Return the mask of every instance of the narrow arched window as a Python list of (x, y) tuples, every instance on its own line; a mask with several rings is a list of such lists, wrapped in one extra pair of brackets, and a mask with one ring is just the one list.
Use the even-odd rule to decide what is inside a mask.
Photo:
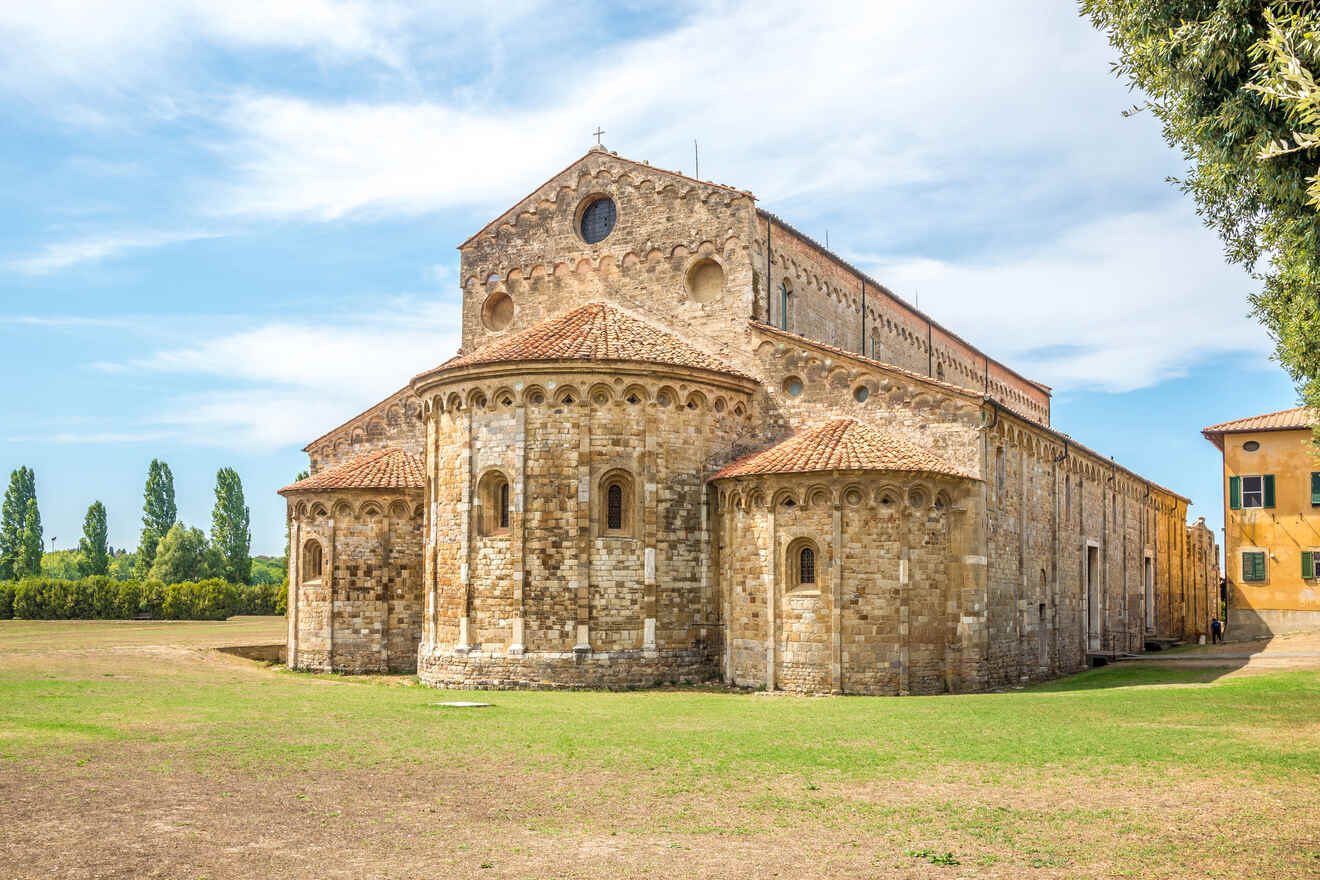
[(499, 490), (498, 508), (499, 510), (499, 528), (504, 529), (509, 528), (509, 485), (507, 481), (500, 483)]
[(497, 471), (491, 471), (483, 476), (478, 486), (478, 504), (475, 517), (479, 535), (495, 535), (507, 532), (510, 526), (510, 483), (505, 475)]
[(615, 482), (610, 484), (607, 490), (607, 529), (617, 531), (623, 529), (623, 488), (619, 483)]
[(816, 569), (815, 550), (809, 546), (804, 546), (799, 552), (799, 584), (804, 586), (816, 584)]
[(633, 478), (630, 473), (622, 469), (616, 469), (604, 475), (598, 485), (596, 506), (592, 519), (592, 528), (596, 534), (615, 537), (635, 537), (634, 524), (635, 499)]
[(322, 574), (322, 552), (320, 543), (315, 540), (309, 540), (304, 544), (303, 553), (302, 578), (305, 581), (319, 579)]
[(789, 318), (791, 298), (792, 291), (786, 280), (781, 285), (780, 291), (781, 295), (781, 313), (780, 328), (785, 331), (789, 330)]

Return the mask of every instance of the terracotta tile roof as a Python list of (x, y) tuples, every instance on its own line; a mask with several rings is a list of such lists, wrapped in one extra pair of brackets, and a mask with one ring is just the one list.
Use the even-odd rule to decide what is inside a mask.
[(333, 489), (422, 489), (425, 484), (425, 468), (422, 458), (397, 448), (388, 447), (369, 452), (356, 457), (345, 463), (294, 483), (279, 490), (279, 495), (296, 491)]
[(384, 414), (388, 407), (405, 401), (412, 396), (411, 385), (406, 385), (378, 403), (373, 405), (308, 443), (301, 450), (307, 453), (314, 446), (339, 431), (359, 420), (363, 420), (372, 415)]
[(1308, 429), (1317, 421), (1313, 413), (1304, 406), (1291, 409), (1233, 420), (1202, 429), (1203, 434), (1216, 434), (1267, 431), (1301, 429)]
[(824, 471), (880, 470), (919, 471), (962, 476), (967, 476), (946, 463), (932, 452), (909, 442), (887, 435), (868, 425), (852, 418), (839, 418), (798, 432), (787, 439), (763, 451), (749, 455), (728, 465), (711, 479), (763, 474), (801, 473)]
[(544, 321), (506, 339), (497, 340), (470, 353), (457, 356), (442, 364), (436, 370), (490, 363), (517, 361), (576, 360), (599, 361), (631, 361), (696, 368), (740, 376), (744, 375), (728, 364), (689, 345), (670, 333), (640, 320), (605, 302), (594, 302)]

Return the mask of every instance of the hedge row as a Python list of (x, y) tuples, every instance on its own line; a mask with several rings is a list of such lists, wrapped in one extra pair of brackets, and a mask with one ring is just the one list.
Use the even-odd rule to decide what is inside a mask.
[(237, 614), (284, 614), (287, 606), (287, 586), (280, 584), (238, 585), (215, 579), (166, 585), (155, 581), (118, 581), (102, 575), (75, 580), (35, 577), (16, 582), (0, 582), (0, 619), (129, 619), (146, 616), (155, 619), (195, 620), (221, 620)]

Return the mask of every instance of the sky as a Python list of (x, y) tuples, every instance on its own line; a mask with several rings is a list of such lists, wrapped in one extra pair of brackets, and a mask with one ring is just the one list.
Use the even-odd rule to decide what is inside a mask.
[(1223, 540), (1219, 455), (1198, 431), (1208, 424), (1297, 405), (1291, 382), (1270, 359), (1271, 340), (1247, 313), (1254, 281), (1223, 261), (1221, 245), (1168, 178), (1185, 169), (1149, 114), (1122, 115), (1137, 99), (1111, 72), (1114, 51), (1067, 2), (990, 3), (560, 2), (517, 0), (462, 6), (347, 0), (50, 0), (0, 4), (0, 371), (0, 476), (21, 464), (35, 468), (47, 543), (75, 547), (87, 506), (99, 498), (108, 508), (111, 544), (136, 548), (147, 463), (161, 457), (174, 472), (181, 520), (209, 529), (216, 470), (229, 465), (241, 474), (252, 511), (253, 553), (283, 553), (284, 502), (274, 493), (307, 465), (300, 447), (452, 355), (459, 341), (458, 243), (587, 150), (598, 125), (610, 150), (692, 174), (694, 138), (700, 143), (701, 177), (752, 191), (762, 206), (822, 241), (994, 357), (1055, 388), (1053, 426), (1184, 496)]

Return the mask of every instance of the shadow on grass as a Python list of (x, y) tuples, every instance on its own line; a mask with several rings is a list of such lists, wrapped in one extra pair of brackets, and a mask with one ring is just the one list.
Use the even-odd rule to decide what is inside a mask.
[(1174, 665), (1155, 662), (1126, 661), (1086, 671), (1060, 679), (1032, 686), (1026, 690), (1038, 692), (1058, 692), (1146, 686), (1206, 684), (1214, 682), (1228, 674), (1243, 667), (1248, 662), (1244, 659), (1239, 661), (1223, 661), (1223, 665)]

